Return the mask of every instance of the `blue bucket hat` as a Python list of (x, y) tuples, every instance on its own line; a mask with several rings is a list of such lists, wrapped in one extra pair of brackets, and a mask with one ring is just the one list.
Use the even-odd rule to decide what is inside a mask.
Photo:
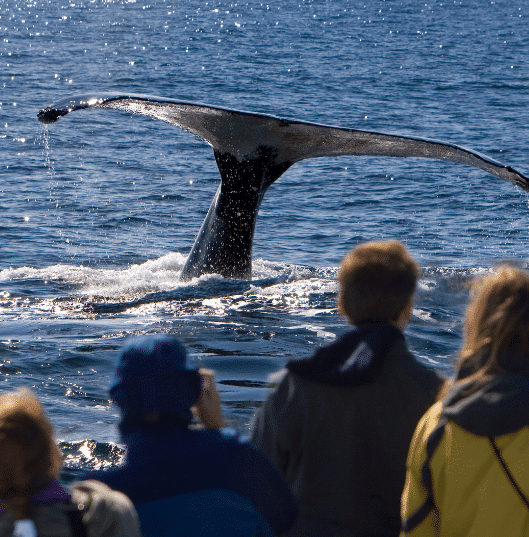
[(186, 425), (192, 421), (191, 406), (197, 402), (201, 392), (201, 378), (197, 369), (187, 367), (185, 347), (175, 338), (167, 335), (147, 335), (128, 339), (120, 349), (117, 367), (110, 389), (110, 397), (120, 408), (122, 415), (121, 427), (122, 431), (140, 426), (151, 426), (156, 428), (172, 426), (177, 424)]

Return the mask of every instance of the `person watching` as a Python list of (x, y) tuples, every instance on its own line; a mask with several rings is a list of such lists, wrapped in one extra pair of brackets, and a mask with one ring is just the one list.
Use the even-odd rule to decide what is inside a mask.
[(0, 395), (0, 537), (124, 537), (140, 537), (139, 521), (132, 502), (123, 494), (112, 490), (102, 483), (92, 480), (75, 483), (68, 488), (63, 487), (59, 481), (59, 475), (62, 468), (62, 457), (53, 435), (53, 429), (39, 401), (31, 391), (25, 389)]
[[(232, 432), (221, 429), (224, 423), (213, 372), (205, 369), (194, 369), (188, 366), (185, 347), (175, 338), (167, 335), (148, 335), (129, 339), (122, 347), (110, 395), (121, 411), (120, 433), (127, 448), (125, 464), (112, 470), (92, 472), (88, 477), (95, 478), (128, 495), (137, 508), (144, 537), (164, 535), (179, 536), (263, 536), (278, 535), (291, 527), (297, 515), (297, 505), (287, 485), (279, 473), (253, 445), (242, 441)], [(202, 423), (199, 427), (193, 423), (193, 409)]]
[(282, 379), (257, 413), (251, 439), (257, 447), (275, 463), (285, 477), (300, 505), (300, 517), (288, 535), (308, 537), (327, 535), (337, 537), (398, 536), (400, 528), (400, 499), (406, 472), (406, 457), (415, 426), (424, 412), (434, 401), (443, 380), (439, 373), (416, 359), (407, 348), (403, 332), (412, 314), (413, 298), (419, 272), (418, 265), (400, 242), (390, 241), (362, 244), (347, 254), (340, 265), (338, 308), (354, 328), (329, 345), (319, 349), (309, 358), (288, 362)]
[(402, 536), (416, 537), (437, 536), (525, 536), (529, 534), (529, 307), (529, 273), (512, 267), (502, 266), (493, 273), (475, 278), (471, 291), (471, 300), (466, 312), (464, 338), (454, 380), (447, 381), (439, 395), (439, 401), (430, 408), (419, 422), (410, 446), (405, 487), (402, 496)]

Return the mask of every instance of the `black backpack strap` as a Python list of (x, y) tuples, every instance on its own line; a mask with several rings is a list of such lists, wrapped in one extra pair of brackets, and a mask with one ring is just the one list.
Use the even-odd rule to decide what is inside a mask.
[(68, 518), (71, 530), (72, 537), (87, 537), (87, 530), (83, 521), (82, 518), (84, 512), (82, 508), (84, 506), (79, 506), (75, 503), (71, 503), (65, 510), (65, 512)]
[(493, 437), (489, 437), (490, 444), (509, 481), (528, 510), (529, 510), (529, 501), (520, 488), (514, 477), (508, 468), (495, 441)]
[(402, 520), (402, 532), (410, 532), (425, 520), (433, 510), (439, 518), (439, 513), (435, 500), (433, 486), (433, 480), (430, 463), (444, 435), (447, 420), (443, 415), (429, 436), (426, 443), (426, 458), (421, 470), (421, 477), (425, 492), (426, 498), (422, 505), (418, 508), (407, 518)]

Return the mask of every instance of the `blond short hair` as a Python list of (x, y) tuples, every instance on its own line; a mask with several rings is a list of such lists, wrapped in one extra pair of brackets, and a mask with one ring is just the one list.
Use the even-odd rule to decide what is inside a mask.
[(395, 322), (413, 297), (419, 274), (419, 267), (417, 263), (411, 256), (403, 244), (398, 241), (385, 241), (381, 242), (369, 242), (356, 247), (345, 256), (341, 263), (338, 275), (339, 289), (338, 307), (341, 314), (347, 317), (353, 325), (367, 323)]
[[(25, 511), (29, 498), (51, 482), (50, 481), (58, 476), (62, 466), (62, 457), (54, 439), (52, 425), (45, 415), (41, 404), (31, 391), (25, 389), (0, 395), (0, 499), (12, 503), (13, 507)], [(23, 512), (18, 515), (24, 517)]]

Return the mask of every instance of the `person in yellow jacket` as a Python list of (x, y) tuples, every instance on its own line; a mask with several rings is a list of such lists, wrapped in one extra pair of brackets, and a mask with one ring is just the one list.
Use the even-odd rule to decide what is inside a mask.
[(446, 536), (529, 536), (529, 276), (526, 272), (503, 265), (493, 274), (475, 279), (472, 290), (472, 299), (466, 313), (464, 339), (455, 380), (445, 384), (440, 394), (440, 400), (427, 411), (417, 426), (409, 450), (406, 479), (401, 505), (402, 528), (401, 537)]

